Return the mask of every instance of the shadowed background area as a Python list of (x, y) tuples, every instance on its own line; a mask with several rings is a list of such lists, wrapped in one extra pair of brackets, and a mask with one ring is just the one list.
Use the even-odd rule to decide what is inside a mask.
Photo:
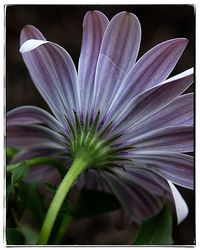
[[(22, 105), (34, 105), (49, 109), (33, 84), (19, 52), (19, 38), (21, 29), (27, 24), (31, 24), (37, 27), (44, 35), (49, 40), (59, 44), (68, 51), (77, 66), (80, 51), (82, 35), (82, 23), (85, 13), (89, 10), (98, 10), (103, 12), (110, 19), (119, 12), (124, 10), (136, 14), (141, 23), (142, 29), (142, 39), (139, 57), (155, 45), (166, 40), (179, 37), (183, 37), (188, 38), (189, 42), (183, 55), (171, 75), (179, 73), (193, 66), (194, 66), (195, 18), (193, 6), (185, 5), (106, 5), (44, 5), (38, 6), (30, 5), (22, 6), (24, 5), (13, 6), (6, 7), (6, 105), (7, 111), (15, 107)], [(83, 220), (73, 224), (64, 243), (67, 244), (130, 244), (134, 230), (134, 226), (118, 225), (116, 221), (122, 218), (121, 211), (116, 213), (104, 215), (97, 218), (87, 220)], [(179, 226), (174, 228), (174, 236), (175, 244), (194, 244), (194, 216), (194, 196), (193, 192), (184, 189), (180, 189), (189, 207), (190, 213), (186, 220)], [(194, 91), (191, 87), (187, 92)]]

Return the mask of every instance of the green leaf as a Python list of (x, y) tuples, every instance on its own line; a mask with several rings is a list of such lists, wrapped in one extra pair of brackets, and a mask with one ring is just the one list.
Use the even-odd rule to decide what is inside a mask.
[(138, 234), (135, 239), (133, 243), (135, 245), (169, 245), (173, 244), (172, 233), (173, 228), (172, 217), (170, 209), (166, 203), (163, 208), (159, 214), (147, 221), (142, 224)]
[(19, 184), (22, 180), (26, 179), (24, 178), (28, 175), (29, 167), (25, 160), (24, 162), (23, 162), (16, 164), (16, 166), (11, 172), (11, 177), (9, 183), (9, 185), (7, 187), (7, 201), (9, 197), (13, 191), (17, 184)]
[(56, 193), (57, 189), (55, 186), (49, 183), (45, 183), (46, 188), (51, 192), (54, 194)]
[(13, 228), (7, 228), (6, 232), (6, 236), (7, 244), (10, 245), (20, 245), (24, 244), (24, 238), (22, 234), (19, 229)]
[(17, 152), (18, 151), (12, 148), (8, 147), (6, 150), (6, 160), (9, 161), (10, 161)]
[(27, 165), (26, 161), (19, 163), (17, 168), (16, 169), (12, 171), (12, 175), (11, 180), (12, 185), (16, 185), (15, 184), (21, 181), (27, 176), (29, 168), (28, 163)]
[(100, 191), (83, 189), (80, 196), (78, 201), (75, 205), (71, 207), (69, 212), (74, 219), (79, 219), (89, 217), (96, 216), (102, 213), (109, 212), (117, 209), (121, 207), (121, 206), (117, 199), (113, 195), (103, 192)]

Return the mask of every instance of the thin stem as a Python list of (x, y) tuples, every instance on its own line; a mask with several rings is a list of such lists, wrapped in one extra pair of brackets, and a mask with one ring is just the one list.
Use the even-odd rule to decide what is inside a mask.
[[(29, 168), (39, 165), (49, 165), (54, 166), (59, 170), (62, 175), (65, 175), (65, 169), (63, 165), (57, 160), (46, 157), (40, 157), (36, 158), (28, 160), (25, 161), (29, 167)], [(6, 171), (9, 172), (13, 171), (14, 170), (19, 167), (20, 167), (20, 163), (15, 163), (17, 164), (11, 164), (7, 166)]]
[(53, 244), (59, 244), (61, 241), (66, 232), (69, 227), (71, 222), (72, 222), (73, 218), (71, 215), (66, 214), (62, 220), (62, 221), (57, 234), (55, 239), (55, 243)]
[(49, 237), (51, 232), (58, 213), (63, 202), (70, 188), (74, 182), (81, 173), (83, 171), (84, 171), (88, 164), (89, 163), (82, 158), (78, 158), (76, 159), (75, 159), (71, 167), (63, 179), (60, 185), (57, 190), (55, 195), (52, 201), (48, 211), (41, 230), (39, 239), (37, 244), (40, 245), (46, 245), (48, 242)]

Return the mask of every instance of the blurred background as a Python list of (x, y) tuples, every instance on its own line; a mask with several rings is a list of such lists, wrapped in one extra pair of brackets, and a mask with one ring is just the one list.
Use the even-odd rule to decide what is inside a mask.
[[(11, 5), (6, 7), (6, 107), (7, 111), (15, 107), (22, 105), (34, 105), (49, 109), (34, 86), (30, 78), (19, 52), (19, 38), (21, 29), (27, 24), (31, 24), (37, 27), (44, 35), (49, 40), (59, 44), (68, 51), (77, 66), (80, 51), (82, 35), (82, 23), (85, 13), (89, 10), (98, 10), (103, 12), (110, 19), (119, 12), (124, 10), (136, 14), (141, 23), (142, 29), (142, 39), (139, 57), (152, 47), (159, 43), (169, 39), (181, 37), (187, 38), (189, 42), (183, 55), (171, 75), (177, 74), (195, 65), (194, 53), (195, 47), (195, 11), (194, 6), (186, 5), (39, 5)], [(131, 240), (136, 227), (133, 225), (125, 225), (122, 211), (115, 211), (117, 212), (107, 214), (91, 219), (86, 219), (73, 223), (64, 242), (66, 244), (131, 244)], [(195, 218), (194, 193), (185, 189), (179, 188), (189, 207), (189, 215), (185, 221), (178, 226), (174, 226), (174, 236), (175, 244), (187, 245), (194, 244), (195, 238)], [(187, 92), (193, 91), (193, 86)], [(118, 222), (123, 218), (123, 223)]]

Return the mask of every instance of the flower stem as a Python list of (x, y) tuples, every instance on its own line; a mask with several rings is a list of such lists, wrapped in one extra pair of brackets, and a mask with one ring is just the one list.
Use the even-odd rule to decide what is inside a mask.
[(85, 170), (88, 164), (88, 162), (84, 160), (84, 158), (79, 157), (81, 158), (76, 158), (73, 163), (69, 170), (63, 179), (60, 185), (57, 190), (55, 195), (51, 203), (47, 213), (41, 230), (39, 239), (37, 243), (39, 245), (46, 245), (48, 242), (49, 237), (51, 232), (58, 213), (63, 202), (70, 188), (79, 175)]
[[(62, 176), (66, 175), (65, 174), (65, 168), (60, 161), (46, 157), (37, 157), (39, 158), (30, 159), (25, 161), (29, 167), (29, 168), (39, 165), (37, 166), (46, 165), (54, 166), (58, 169)], [(20, 163), (15, 163), (17, 164), (12, 164), (7, 166), (6, 170), (7, 172), (11, 172), (20, 167)]]
[(72, 222), (73, 218), (71, 215), (66, 214), (62, 220), (61, 224), (57, 233), (54, 244), (59, 244), (61, 241), (63, 237), (67, 231), (69, 227), (71, 222)]

